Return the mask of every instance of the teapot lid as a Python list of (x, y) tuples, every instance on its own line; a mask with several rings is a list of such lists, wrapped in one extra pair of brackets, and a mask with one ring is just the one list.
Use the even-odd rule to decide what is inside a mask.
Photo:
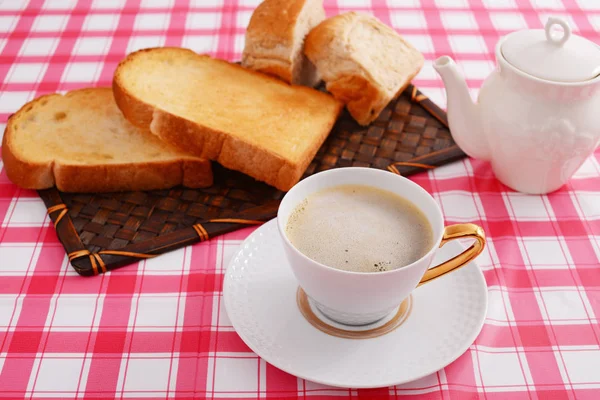
[[(571, 30), (565, 19), (550, 17), (547, 22), (544, 30), (526, 30), (510, 33), (501, 48), (502, 55), (508, 62), (518, 69), (537, 78), (558, 82), (580, 82), (592, 79), (600, 75), (600, 46), (580, 36), (571, 34)], [(562, 33), (552, 31), (557, 25), (563, 28)]]

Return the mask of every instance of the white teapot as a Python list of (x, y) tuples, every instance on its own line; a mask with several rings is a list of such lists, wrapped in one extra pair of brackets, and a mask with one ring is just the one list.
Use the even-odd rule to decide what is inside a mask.
[[(549, 193), (562, 187), (596, 148), (600, 139), (600, 46), (582, 37), (571, 34), (571, 29), (564, 19), (550, 17), (543, 30), (527, 30), (514, 32), (502, 38), (496, 46), (497, 67), (485, 81), (480, 90), (477, 103), (473, 103), (465, 81), (451, 57), (443, 56), (434, 61), (434, 68), (441, 76), (447, 91), (447, 111), (451, 134), (458, 145), (468, 156), (490, 161), (496, 177), (504, 184), (517, 191), (533, 194)], [(562, 27), (562, 32), (553, 32), (556, 25)]]

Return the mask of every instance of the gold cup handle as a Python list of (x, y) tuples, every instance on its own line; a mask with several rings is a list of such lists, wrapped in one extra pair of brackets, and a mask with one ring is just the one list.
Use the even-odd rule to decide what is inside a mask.
[(482, 228), (474, 224), (469, 223), (465, 224), (458, 224), (445, 227), (444, 234), (441, 242), (440, 247), (449, 241), (462, 238), (474, 238), (475, 242), (467, 249), (460, 254), (447, 261), (427, 270), (418, 285), (420, 286), (455, 270), (465, 265), (479, 255), (484, 249), (486, 240), (484, 232)]

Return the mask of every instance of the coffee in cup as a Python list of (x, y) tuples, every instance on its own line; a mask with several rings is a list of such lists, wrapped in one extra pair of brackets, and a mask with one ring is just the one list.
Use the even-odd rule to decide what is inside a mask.
[[(278, 209), (278, 226), (287, 260), (300, 286), (317, 309), (329, 319), (345, 325), (366, 325), (380, 320), (395, 310), (418, 286), (426, 284), (466, 265), (480, 254), (485, 245), (485, 235), (481, 227), (470, 223), (444, 226), (444, 219), (440, 208), (433, 197), (417, 184), (408, 179), (390, 172), (372, 168), (347, 167), (332, 169), (314, 174), (302, 180), (285, 194)], [(472, 245), (459, 254), (431, 268), (436, 249), (451, 240), (473, 238)], [(407, 218), (412, 215), (411, 223), (422, 224), (418, 229), (394, 231), (394, 224), (386, 220), (386, 216)], [(354, 272), (371, 268), (366, 262), (358, 263), (358, 259), (372, 261), (375, 273)], [(374, 266), (381, 260), (389, 262), (389, 269), (381, 271)], [(375, 224), (370, 214), (362, 221), (362, 214), (375, 212), (382, 213)], [(378, 253), (370, 248), (385, 242), (391, 245)], [(351, 258), (343, 258), (346, 249), (354, 253), (354, 264), (350, 267)], [(371, 259), (358, 256), (361, 251), (371, 254)], [(388, 206), (402, 210), (387, 214)], [(357, 197), (371, 200), (352, 203)], [(411, 238), (401, 237), (400, 232), (412, 234)], [(336, 211), (337, 217), (333, 218), (325, 213)], [(332, 206), (332, 199), (345, 203)], [(337, 247), (336, 252), (329, 255), (333, 245)], [(422, 215), (428, 223), (422, 223)], [(331, 232), (326, 237), (327, 228)]]
[(295, 207), (287, 221), (286, 233), (291, 243), (302, 253), (311, 259), (327, 266), (346, 271), (366, 273), (387, 271), (413, 263), (424, 256), (433, 246), (433, 230), (425, 214), (413, 203), (399, 195), (387, 190), (368, 185), (350, 184), (329, 187), (309, 195)]

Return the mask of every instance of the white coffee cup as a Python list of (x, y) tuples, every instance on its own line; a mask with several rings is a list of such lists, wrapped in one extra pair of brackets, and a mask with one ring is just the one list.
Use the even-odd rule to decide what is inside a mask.
[[(431, 195), (411, 180), (387, 171), (369, 168), (348, 167), (329, 170), (315, 174), (302, 180), (286, 193), (279, 206), (277, 220), (279, 231), (283, 241), (286, 255), (299, 284), (320, 311), (334, 321), (349, 325), (365, 325), (380, 320), (394, 310), (418, 286), (459, 268), (478, 256), (485, 246), (485, 236), (482, 228), (473, 224), (458, 224), (445, 227), (441, 210)], [(292, 245), (286, 234), (286, 226), (290, 215), (297, 205), (314, 192), (330, 187), (345, 184), (356, 184), (370, 186), (390, 191), (403, 197), (415, 204), (426, 216), (433, 230), (434, 244), (427, 254), (413, 263), (383, 272), (353, 272), (332, 268), (310, 259)], [(429, 269), (435, 253), (438, 248), (448, 241), (468, 237), (476, 239), (472, 246), (457, 256), (435, 267)]]

